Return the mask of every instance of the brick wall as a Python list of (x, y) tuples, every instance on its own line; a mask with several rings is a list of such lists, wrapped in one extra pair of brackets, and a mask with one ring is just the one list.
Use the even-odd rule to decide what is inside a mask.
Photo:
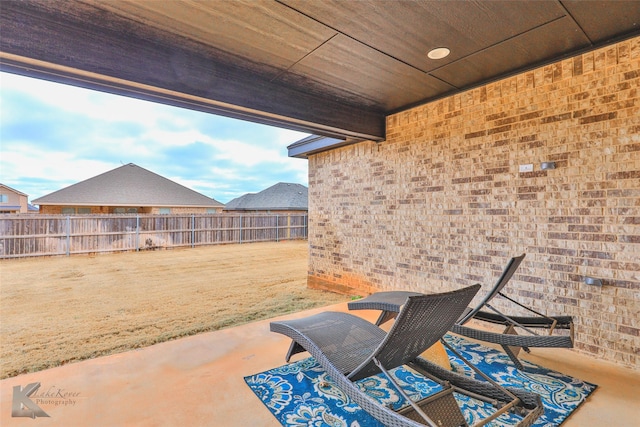
[[(214, 212), (209, 212), (209, 209), (214, 209), (214, 208), (198, 207), (171, 207), (171, 214), (175, 215), (186, 214), (199, 214), (214, 213)], [(162, 208), (156, 207), (146, 208), (146, 213), (156, 214), (160, 214)], [(219, 208), (215, 208), (215, 212), (216, 213), (222, 213), (222, 207)]]
[[(69, 206), (55, 205), (39, 205), (39, 214), (62, 214), (62, 210)], [(83, 208), (88, 208), (91, 210), (90, 214), (105, 214), (109, 213), (109, 208), (102, 206), (80, 206)]]
[[(209, 208), (201, 207), (171, 207), (171, 214), (203, 214), (210, 213)], [(39, 213), (44, 214), (62, 214), (62, 209), (68, 206), (45, 205), (41, 205)], [(91, 206), (87, 207), (91, 210), (90, 214), (112, 214), (116, 208), (111, 206)], [(162, 208), (156, 207), (137, 207), (137, 213), (142, 214), (160, 214)], [(216, 209), (216, 213), (222, 213), (222, 207)]]
[[(528, 254), (509, 286), (509, 294), (545, 313), (576, 316), (576, 349), (626, 366), (638, 366), (640, 350), (640, 38), (635, 38), (402, 112), (387, 118), (387, 140), (381, 143), (365, 142), (313, 155), (309, 159), (309, 241), (310, 245), (309, 286), (362, 295), (379, 290), (405, 289), (428, 292), (449, 290), (476, 283), (493, 284), (511, 255)], [(585, 275), (604, 279), (603, 288), (584, 284)], [(541, 162), (555, 161), (556, 170), (540, 170)], [(533, 164), (533, 172), (518, 172), (522, 164)]]

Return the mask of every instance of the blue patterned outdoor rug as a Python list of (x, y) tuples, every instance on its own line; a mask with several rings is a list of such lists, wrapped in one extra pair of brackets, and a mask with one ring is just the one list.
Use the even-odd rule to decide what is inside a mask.
[[(261, 373), (245, 377), (248, 385), (284, 427), (318, 427), (327, 426), (362, 427), (384, 427), (381, 423), (372, 417), (353, 402), (334, 384), (319, 364), (312, 357)], [(446, 335), (445, 340), (469, 361), (501, 385), (519, 387), (540, 394), (546, 412), (533, 424), (537, 427), (559, 426), (598, 386), (544, 368), (522, 360), (527, 372), (517, 370), (506, 355), (497, 350), (467, 341), (460, 337)], [(379, 375), (358, 381), (358, 386), (372, 397), (385, 405), (391, 405), (395, 409), (405, 406), (404, 400), (384, 376)], [(391, 371), (392, 375), (405, 389), (412, 398), (419, 399), (439, 390), (440, 386), (409, 369), (402, 367)], [(455, 393), (468, 423), (472, 424), (495, 411), (490, 404)], [(458, 372), (481, 379), (470, 368), (449, 351), (449, 356), (453, 369)], [(492, 426), (513, 426), (520, 417), (514, 414), (504, 414), (487, 425)]]

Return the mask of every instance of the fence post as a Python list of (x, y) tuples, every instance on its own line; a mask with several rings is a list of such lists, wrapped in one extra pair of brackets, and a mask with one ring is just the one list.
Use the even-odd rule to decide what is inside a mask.
[(195, 246), (195, 214), (192, 214), (191, 221), (191, 247), (194, 248)]
[(276, 215), (276, 242), (279, 242), (279, 215)]
[(140, 236), (139, 232), (140, 228), (140, 219), (139, 214), (136, 214), (136, 240), (135, 238), (136, 251), (139, 251), (140, 249), (140, 242), (139, 240)]
[(70, 256), (70, 216), (67, 216), (66, 219), (67, 242), (66, 253), (67, 256)]
[(239, 243), (242, 243), (242, 215), (240, 215), (239, 218)]

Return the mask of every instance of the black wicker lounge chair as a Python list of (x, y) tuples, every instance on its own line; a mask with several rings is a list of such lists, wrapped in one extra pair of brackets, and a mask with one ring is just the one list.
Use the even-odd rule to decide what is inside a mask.
[[(547, 316), (521, 304), (501, 292), (526, 256), (522, 255), (511, 258), (495, 285), (474, 308), (468, 308), (458, 321), (451, 328), (452, 332), (471, 338), (500, 345), (518, 369), (525, 369), (518, 358), (519, 350), (523, 349), (528, 352), (530, 347), (573, 348), (573, 320), (571, 316)], [(376, 324), (378, 325), (395, 318), (401, 307), (410, 296), (421, 295), (420, 293), (403, 291), (392, 291), (375, 293), (363, 299), (350, 302), (348, 306), (350, 310), (367, 309), (382, 310)], [(504, 298), (533, 314), (532, 316), (515, 316), (507, 315), (499, 311), (489, 303), (497, 296)], [(506, 329), (501, 333), (491, 332), (470, 327), (465, 325), (472, 319), (504, 325)], [(553, 335), (554, 331), (561, 329), (570, 330), (569, 335)], [(537, 333), (535, 329), (547, 329), (549, 333), (543, 334)]]
[[(488, 421), (509, 410), (520, 410), (523, 415), (522, 422), (517, 426), (530, 426), (543, 411), (539, 395), (517, 389), (506, 389), (487, 378), (487, 382), (475, 380), (443, 369), (418, 356), (441, 338), (461, 315), (480, 287), (476, 285), (461, 290), (439, 294), (411, 296), (404, 304), (389, 332), (361, 318), (348, 313), (326, 312), (301, 319), (271, 322), (271, 331), (283, 334), (291, 338), (295, 344), (290, 349), (290, 354), (307, 350), (326, 371), (339, 388), (366, 411), (386, 426), (467, 426), (466, 422), (452, 393), (456, 391), (494, 402), (500, 408), (483, 422)], [(406, 365), (442, 384), (442, 390), (430, 397), (418, 402), (412, 402), (388, 371), (402, 365)], [(411, 405), (397, 412), (379, 403), (358, 388), (353, 382), (382, 372)]]

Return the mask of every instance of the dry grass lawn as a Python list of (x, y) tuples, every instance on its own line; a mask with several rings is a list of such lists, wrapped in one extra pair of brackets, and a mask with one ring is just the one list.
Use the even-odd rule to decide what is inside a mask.
[(176, 338), (347, 300), (346, 296), (307, 289), (306, 284), (308, 253), (306, 240), (217, 246), (175, 250), (135, 252), (103, 255), (0, 260), (0, 297), (1, 379), (67, 363), (142, 347)]

